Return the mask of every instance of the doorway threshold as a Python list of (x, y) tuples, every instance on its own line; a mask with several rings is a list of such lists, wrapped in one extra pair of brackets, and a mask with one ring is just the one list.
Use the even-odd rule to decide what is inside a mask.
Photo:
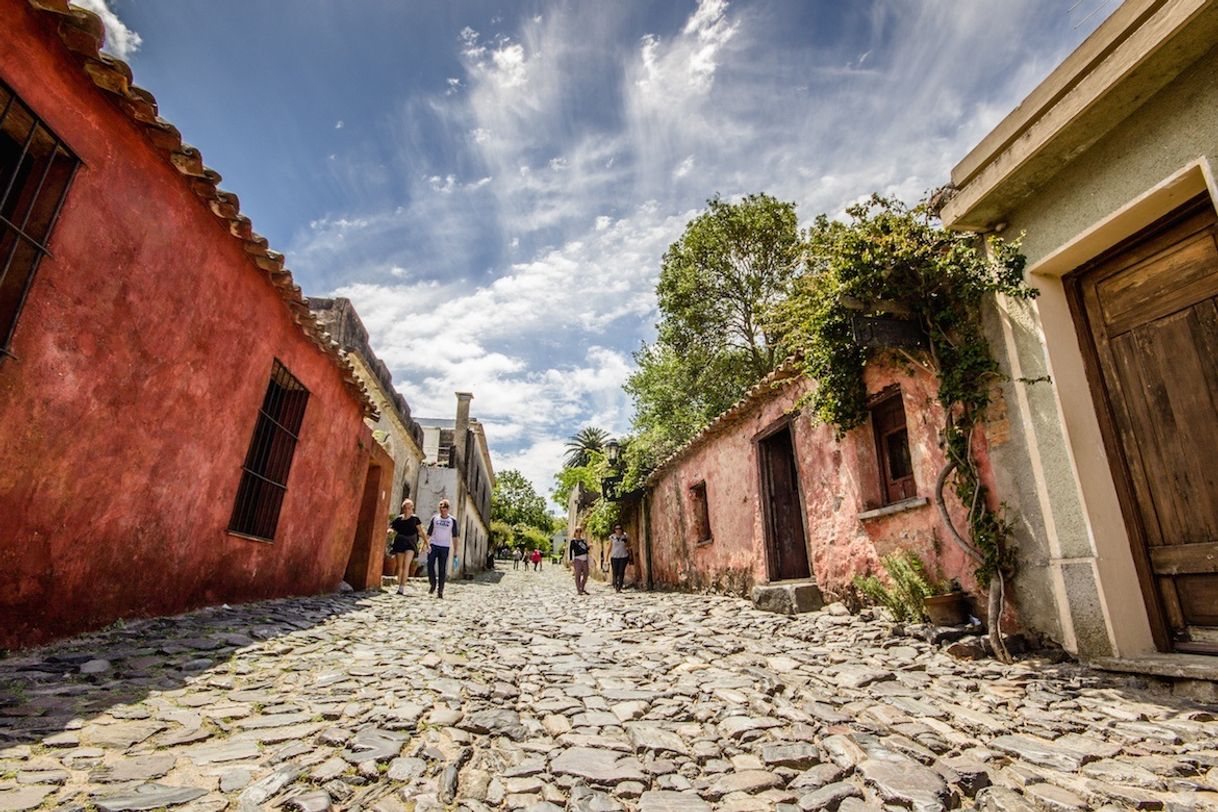
[(775, 581), (754, 586), (752, 592), (752, 600), (756, 608), (766, 611), (791, 615), (820, 610), (824, 604), (823, 596), (814, 579), (805, 578), (781, 581)]
[(1155, 678), (1175, 695), (1206, 702), (1218, 702), (1218, 656), (1181, 653), (1166, 654), (1151, 654), (1127, 657), (1104, 657), (1088, 660), (1087, 664), (1100, 670)]

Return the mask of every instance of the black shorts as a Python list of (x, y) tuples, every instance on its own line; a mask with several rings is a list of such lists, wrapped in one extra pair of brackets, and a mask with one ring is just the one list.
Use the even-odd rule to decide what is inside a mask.
[(394, 539), (392, 550), (394, 555), (400, 554), (408, 552), (418, 553), (418, 541), (417, 537), (403, 537), (399, 536)]

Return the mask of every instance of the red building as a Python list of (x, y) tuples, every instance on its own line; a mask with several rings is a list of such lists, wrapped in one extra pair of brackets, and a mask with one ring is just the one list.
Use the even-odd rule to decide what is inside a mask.
[(377, 582), (384, 530), (368, 516), (383, 516), (392, 461), (378, 448), (362, 418), (373, 408), (342, 355), (316, 323), (282, 260), (239, 212), (237, 196), (217, 189), (220, 178), (158, 113), (152, 95), (132, 85), (128, 66), (98, 51), (103, 31), (99, 19), (60, 0), (0, 0), (0, 415), (0, 646), (17, 648), (128, 617), (170, 613), (210, 604), (334, 590), (345, 575), (359, 588)]

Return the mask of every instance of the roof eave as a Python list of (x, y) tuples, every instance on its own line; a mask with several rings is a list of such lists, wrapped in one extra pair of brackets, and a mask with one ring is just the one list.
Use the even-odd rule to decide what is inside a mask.
[(378, 415), (376, 406), (341, 349), (318, 322), (284, 262), (284, 255), (269, 248), (267, 240), (253, 231), (251, 219), (239, 212), (239, 197), (218, 187), (222, 175), (204, 164), (199, 150), (183, 142), (178, 128), (159, 116), (156, 100), (152, 93), (134, 85), (132, 71), (125, 62), (101, 51), (104, 39), (104, 25), (95, 13), (69, 4), (66, 0), (28, 0), (33, 10), (54, 20), (59, 39), (92, 83), (115, 102), (119, 108), (148, 139), (151, 145), (183, 179), (190, 189), (222, 224), (231, 236), (242, 243), (243, 250), (253, 266), (264, 275), (287, 309), (289, 317), (338, 370), (347, 390), (360, 405), (364, 415), (374, 418)]
[(951, 171), (954, 193), (939, 212), (946, 226), (959, 230), (988, 231), (1006, 220), (1006, 214), (1039, 188), (1064, 165), (1093, 144), (1213, 46), (1218, 36), (1218, 0), (1128, 0)]

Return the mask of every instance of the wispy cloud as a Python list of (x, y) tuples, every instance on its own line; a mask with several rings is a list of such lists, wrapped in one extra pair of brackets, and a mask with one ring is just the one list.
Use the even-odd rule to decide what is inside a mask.
[(320, 219), (301, 231), (291, 254), (295, 263), (356, 302), (377, 348), (419, 414), (449, 414), (455, 389), (472, 390), (500, 468), (520, 467), (545, 491), (560, 461), (562, 440), (583, 424), (597, 423), (615, 433), (627, 427), (629, 406), (619, 388), (629, 371), (630, 352), (650, 336), (655, 317), (653, 289), (662, 253), (709, 196), (765, 191), (798, 203), (805, 221), (821, 211), (833, 213), (873, 190), (913, 199), (945, 180), (950, 167), (1080, 39), (1053, 0), (850, 4), (851, 29), (837, 38), (816, 28), (842, 15), (807, 13), (808, 37), (792, 38), (780, 4), (699, 0), (669, 29), (629, 34), (631, 18), (619, 4), (555, 4), (536, 16), (518, 18), (509, 33), (484, 34), (471, 24), (454, 36), (452, 50), (462, 69), (430, 98), (410, 100), (389, 122), (388, 147), (345, 156), (334, 170), (337, 183), (368, 205)]
[(72, 0), (75, 4), (95, 13), (100, 17), (105, 29), (105, 50), (120, 59), (127, 59), (138, 50), (142, 43), (141, 35), (128, 27), (109, 6), (106, 0)]

